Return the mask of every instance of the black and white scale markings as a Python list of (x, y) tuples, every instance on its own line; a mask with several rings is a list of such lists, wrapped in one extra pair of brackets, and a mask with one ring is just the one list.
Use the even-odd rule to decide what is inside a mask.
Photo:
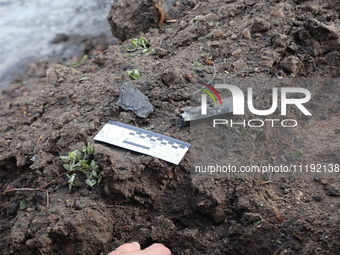
[(115, 121), (109, 121), (100, 131), (94, 138), (95, 141), (103, 142), (121, 147), (127, 149), (148, 155), (153, 156), (158, 158), (178, 165), (188, 150), (191, 144), (179, 140), (150, 131), (129, 125)]

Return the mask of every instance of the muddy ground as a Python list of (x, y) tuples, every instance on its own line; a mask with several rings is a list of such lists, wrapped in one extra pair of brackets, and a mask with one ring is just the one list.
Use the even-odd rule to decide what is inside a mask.
[[(269, 183), (253, 179), (190, 179), (190, 158), (194, 155), (191, 149), (178, 166), (147, 156), (94, 142), (93, 137), (109, 119), (143, 127), (190, 143), (190, 127), (178, 127), (177, 116), (183, 107), (190, 105), (190, 83), (188, 74), (207, 82), (214, 76), (214, 69), (208, 61), (215, 63), (216, 77), (282, 77), (332, 78), (339, 77), (340, 53), (339, 28), (339, 1), (261, 1), (251, 0), (229, 1), (202, 1), (190, 0), (176, 3), (167, 15), (177, 23), (166, 23), (160, 28), (152, 28), (143, 35), (148, 41), (149, 52), (127, 52), (130, 40), (101, 52), (93, 52), (90, 59), (73, 68), (41, 62), (31, 64), (27, 75), (13, 82), (2, 91), (0, 107), (0, 192), (0, 234), (0, 249), (3, 254), (106, 254), (124, 242), (137, 241), (144, 247), (158, 241), (169, 247), (174, 254), (340, 254), (339, 234), (340, 182), (338, 178), (318, 178), (274, 179)], [(290, 162), (286, 156), (296, 150), (294, 137), (305, 137), (305, 143), (301, 145), (306, 152), (294, 160), (305, 163), (325, 162), (340, 163), (339, 120), (339, 87), (313, 89), (323, 93), (315, 95), (312, 107), (316, 115), (296, 131), (265, 130), (253, 133), (228, 130), (230, 144), (239, 144), (238, 148), (230, 151), (230, 158), (242, 163), (268, 157), (268, 163), (276, 157), (285, 162)], [(102, 168), (103, 183), (91, 189), (85, 185), (84, 178), (79, 174), (71, 192), (68, 188), (67, 178), (63, 177), (48, 187), (49, 207), (46, 209), (46, 191), (9, 191), (18, 188), (39, 188), (64, 172), (59, 156), (83, 146), (89, 141), (93, 144), (96, 159)], [(131, 82), (149, 98), (155, 111), (145, 120), (116, 106), (120, 88), (125, 80), (130, 80), (127, 70), (138, 69), (141, 75), (140, 79)], [(20, 201), (26, 200), (28, 208), (20, 209)]]

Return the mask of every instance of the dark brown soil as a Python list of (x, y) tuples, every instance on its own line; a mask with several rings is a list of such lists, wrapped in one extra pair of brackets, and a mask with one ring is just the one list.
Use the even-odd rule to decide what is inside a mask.
[[(66, 176), (48, 187), (50, 208), (46, 209), (46, 193), (39, 191), (23, 191), (0, 193), (0, 250), (2, 254), (106, 254), (124, 242), (139, 241), (143, 248), (155, 242), (162, 242), (176, 254), (340, 254), (339, 216), (340, 202), (340, 181), (336, 178), (330, 179), (306, 178), (274, 180), (266, 184), (254, 179), (190, 179), (190, 150), (178, 166), (147, 156), (94, 142), (93, 137), (108, 120), (115, 120), (144, 128), (185, 141), (190, 142), (189, 127), (178, 128), (177, 115), (183, 107), (190, 105), (190, 83), (187, 79), (188, 73), (208, 82), (214, 75), (214, 68), (207, 64), (201, 53), (209, 53), (210, 60), (215, 63), (217, 77), (288, 77), (333, 78), (340, 76), (339, 1), (273, 1), (242, 0), (238, 1), (202, 1), (190, 0), (178, 2), (168, 14), (177, 23), (165, 24), (159, 29), (153, 28), (143, 35), (148, 40), (151, 51), (145, 54), (140, 50), (127, 54), (126, 47), (130, 45), (129, 39), (121, 45), (112, 46), (103, 53), (94, 53), (93, 58), (75, 68), (58, 65), (49, 66), (39, 63), (31, 68), (30, 73), (3, 90), (0, 102), (0, 191), (4, 192), (14, 188), (29, 188), (40, 187), (57, 177), (57, 172), (63, 173), (62, 164), (58, 157), (89, 142), (93, 144), (96, 159), (102, 167), (103, 183), (93, 189), (87, 187), (79, 174), (74, 188), (69, 192)], [(317, 112), (308, 129), (299, 129), (288, 134), (272, 133), (267, 130), (260, 134), (241, 135), (235, 131), (230, 131), (232, 143), (240, 142), (239, 149), (230, 152), (238, 161), (251, 162), (252, 158), (267, 154), (263, 142), (272, 145), (267, 159), (283, 155), (283, 163), (287, 151), (293, 152), (294, 136), (307, 137), (303, 147), (310, 151), (300, 159), (307, 163), (330, 161), (340, 163), (339, 122), (340, 111), (339, 87), (332, 89), (320, 88), (323, 92), (312, 107)], [(116, 106), (120, 87), (128, 79), (127, 70), (138, 69), (142, 77), (132, 83), (147, 96), (155, 111), (145, 120)], [(21, 210), (18, 204), (25, 198), (28, 202), (28, 209)], [(327, 121), (321, 116), (327, 112)], [(46, 77), (41, 77), (41, 72), (46, 72)], [(189, 22), (197, 16), (197, 22)]]

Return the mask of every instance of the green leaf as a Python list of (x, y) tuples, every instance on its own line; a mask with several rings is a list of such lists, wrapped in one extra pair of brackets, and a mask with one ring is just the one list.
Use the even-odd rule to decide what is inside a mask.
[(100, 184), (102, 180), (102, 176), (103, 175), (99, 174), (97, 180), (98, 184)]
[[(132, 46), (128, 46), (127, 48), (126, 46), (126, 50), (130, 52), (132, 52), (137, 50), (137, 47), (133, 48)], [(130, 53), (129, 56), (131, 56)]]
[(293, 158), (296, 160), (302, 156), (303, 155), (303, 151), (299, 149), (297, 150), (296, 151), (293, 155)]
[(98, 163), (93, 160), (92, 159), (89, 170), (93, 171), (91, 170), (93, 170), (97, 172), (98, 174), (100, 171), (100, 169)]
[(139, 38), (139, 43), (142, 47), (146, 49), (147, 48), (146, 44), (147, 46), (147, 39), (143, 37), (140, 39)]
[(63, 164), (63, 166), (67, 171), (71, 171), (71, 165), (69, 164)]
[(75, 160), (76, 159), (76, 155), (72, 152), (68, 154), (70, 155), (69, 156), (70, 158)]
[(85, 62), (88, 58), (88, 55), (84, 55), (81, 60), (80, 63), (81, 63)]
[(94, 169), (91, 173), (92, 176), (96, 178), (97, 178), (97, 173)]
[[(70, 153), (70, 157), (74, 159), (76, 161), (78, 161), (84, 158), (84, 154), (81, 150), (81, 149), (77, 150), (76, 150)], [(84, 151), (86, 151), (86, 149), (84, 146)], [(72, 157), (71, 155), (72, 153)]]
[(87, 151), (88, 155), (90, 155), (94, 153), (93, 147), (92, 147), (90, 143), (88, 143), (87, 147)]
[(60, 156), (59, 159), (60, 159), (65, 163), (69, 163), (70, 161), (71, 160), (69, 156)]
[(89, 177), (91, 178), (86, 179), (85, 183), (91, 187), (92, 189), (93, 187), (97, 182), (96, 179), (92, 177), (93, 178)]
[(252, 224), (256, 227), (260, 225), (261, 221), (262, 220), (260, 220), (255, 222)]
[(202, 66), (202, 63), (198, 61), (193, 61), (194, 66), (198, 66), (196, 67)]
[(138, 39), (132, 39), (131, 41), (131, 45), (136, 48), (138, 48)]
[(81, 166), (83, 170), (86, 170), (84, 171), (89, 170), (90, 166), (88, 165), (88, 161), (83, 161)]
[(74, 185), (74, 182), (76, 174), (75, 173), (70, 176), (68, 174), (67, 176), (69, 180), (68, 182), (69, 184), (69, 189), (71, 190)]
[(20, 199), (20, 203), (19, 207), (21, 210), (25, 210), (28, 206), (27, 204), (28, 204), (26, 199), (22, 199), (21, 201)]
[(75, 169), (80, 169), (82, 166), (82, 161), (78, 161), (77, 164), (76, 164), (72, 167)]
[(149, 51), (151, 50), (149, 49), (145, 49), (141, 52), (144, 54)]
[(134, 80), (136, 80), (140, 78), (140, 74), (138, 70), (134, 69), (136, 70), (128, 71), (129, 76)]
[(91, 169), (92, 168), (95, 168), (97, 164), (96, 164), (95, 160), (92, 160), (90, 164)]
[(197, 15), (196, 17), (195, 17), (188, 23), (193, 23), (197, 21), (198, 19)]

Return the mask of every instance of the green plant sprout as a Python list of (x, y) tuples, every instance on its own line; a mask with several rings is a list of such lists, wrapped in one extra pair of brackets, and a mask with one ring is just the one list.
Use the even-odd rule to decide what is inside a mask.
[[(101, 183), (102, 177), (100, 173), (101, 170), (97, 162), (93, 158), (94, 149), (89, 142), (87, 146), (69, 153), (69, 156), (62, 156), (58, 157), (64, 162), (63, 166), (67, 171), (71, 172), (78, 171), (84, 173), (86, 177), (85, 183), (92, 188), (97, 184)], [(70, 191), (74, 185), (75, 178), (77, 173), (70, 174), (72, 175), (67, 174), (69, 186)]]
[(130, 52), (135, 51), (141, 49), (143, 50), (143, 54), (149, 51), (148, 47), (147, 49), (147, 44), (148, 42), (146, 38), (143, 37), (138, 40), (139, 39), (132, 39), (131, 41), (131, 45), (126, 48), (126, 50)]
[(216, 25), (212, 20), (209, 24), (210, 27), (214, 27), (212, 26), (218, 27), (220, 23), (218, 22), (216, 22)]
[(146, 44), (147, 46), (147, 39), (143, 37), (140, 39), (139, 40), (139, 45), (141, 45), (145, 50), (147, 48)]
[(190, 19), (189, 23), (193, 23), (197, 21), (198, 20), (198, 16), (196, 16), (191, 20)]
[(88, 59), (88, 55), (83, 55), (82, 60), (81, 58), (80, 62), (75, 62), (61, 64), (64, 66), (73, 68), (76, 67), (77, 67), (81, 64), (85, 63)]
[(299, 149), (297, 149), (295, 153), (293, 155), (293, 159), (297, 160), (298, 159), (303, 155), (303, 151)]
[(202, 65), (202, 64), (199, 60), (200, 57), (197, 58), (197, 59), (193, 61), (193, 65), (197, 67), (203, 66)]
[(134, 80), (136, 80), (140, 78), (140, 74), (138, 70), (134, 69), (136, 70), (128, 71), (129, 76)]

